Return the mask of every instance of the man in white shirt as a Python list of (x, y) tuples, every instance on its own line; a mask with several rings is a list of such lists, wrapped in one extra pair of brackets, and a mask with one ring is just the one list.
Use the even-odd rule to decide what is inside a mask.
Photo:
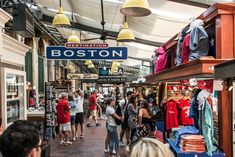
[(74, 97), (75, 95), (74, 101), (76, 105), (76, 111), (75, 109), (76, 114), (75, 121), (75, 127), (76, 137), (78, 137), (78, 129), (80, 123), (81, 132), (80, 137), (81, 138), (83, 138), (83, 134), (84, 126), (83, 127), (84, 121), (84, 117), (83, 113), (84, 111), (83, 106), (84, 96), (84, 92), (81, 90), (77, 90), (76, 92), (75, 90)]

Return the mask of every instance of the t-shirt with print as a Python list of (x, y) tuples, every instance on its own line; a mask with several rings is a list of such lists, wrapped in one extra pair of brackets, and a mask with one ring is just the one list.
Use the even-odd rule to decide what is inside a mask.
[(74, 112), (79, 113), (83, 113), (84, 112), (83, 105), (84, 97), (80, 96), (76, 97), (74, 99), (76, 106), (76, 111)]
[(179, 116), (179, 124), (184, 125), (193, 125), (194, 123), (194, 122), (193, 118), (189, 118), (190, 106), (190, 101), (189, 99), (185, 100), (186, 99), (181, 99), (179, 100), (178, 100)]
[(190, 40), (190, 34), (187, 34), (183, 41), (182, 46), (182, 50), (181, 54), (182, 58), (182, 63), (187, 63), (189, 60), (190, 48), (189, 50)]
[(112, 126), (117, 126), (117, 125), (112, 114), (116, 113), (115, 112), (115, 109), (113, 107), (109, 106), (108, 105), (106, 109), (107, 123)]

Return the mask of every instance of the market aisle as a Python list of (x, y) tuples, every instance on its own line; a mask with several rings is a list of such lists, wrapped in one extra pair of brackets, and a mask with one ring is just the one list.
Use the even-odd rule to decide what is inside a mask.
[[(51, 157), (68, 157), (66, 156), (73, 157), (107, 157), (108, 155), (104, 153), (104, 140), (106, 135), (105, 120), (99, 120), (99, 121), (102, 125), (98, 127), (93, 127), (89, 128), (85, 127), (85, 130), (84, 139), (79, 139), (72, 144), (73, 145), (63, 146), (59, 145), (59, 141), (58, 137), (54, 140), (52, 141), (51, 146)], [(121, 155), (121, 157), (126, 157), (123, 155)]]

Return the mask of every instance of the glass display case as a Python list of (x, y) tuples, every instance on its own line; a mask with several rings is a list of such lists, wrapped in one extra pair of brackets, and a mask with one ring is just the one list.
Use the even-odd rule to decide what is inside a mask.
[(3, 125), (7, 127), (8, 126), (14, 121), (20, 119), (26, 119), (26, 101), (25, 76), (25, 72), (23, 71), (15, 70), (6, 68), (2, 68), (1, 71), (1, 85), (2, 101), (1, 105), (2, 113)]

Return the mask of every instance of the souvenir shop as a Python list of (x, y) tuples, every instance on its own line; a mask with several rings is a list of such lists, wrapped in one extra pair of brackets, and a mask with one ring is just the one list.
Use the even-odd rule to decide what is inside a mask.
[[(152, 83), (159, 84), (158, 104), (164, 113), (164, 133), (166, 138), (166, 142), (169, 143), (171, 149), (176, 156), (223, 156), (232, 157), (232, 130), (231, 95), (227, 88), (223, 88), (223, 81), (216, 79), (214, 73), (214, 66), (230, 60), (235, 57), (234, 33), (235, 29), (234, 24), (235, 17), (234, 13), (235, 5), (216, 4), (212, 6), (200, 16), (194, 20), (177, 35), (172, 38), (161, 47), (155, 50), (155, 58), (152, 63), (152, 68), (155, 68), (154, 73), (147, 77), (147, 82)], [(221, 76), (224, 76), (222, 71)], [(231, 109), (229, 114), (229, 107)]]

